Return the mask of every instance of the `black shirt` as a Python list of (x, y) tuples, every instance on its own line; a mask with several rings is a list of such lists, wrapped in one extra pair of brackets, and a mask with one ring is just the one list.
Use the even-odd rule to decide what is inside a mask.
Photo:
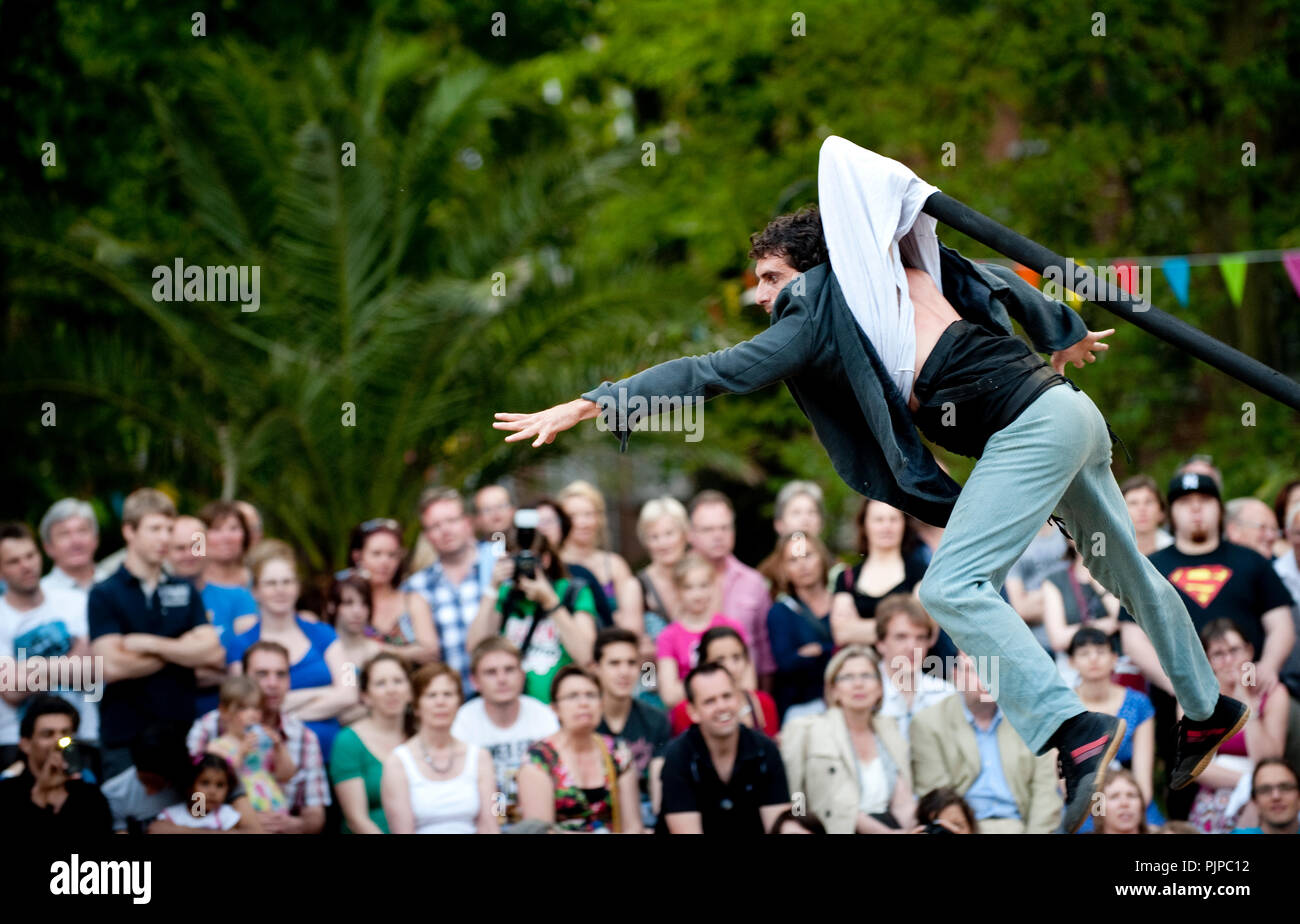
[(668, 717), (663, 711), (643, 702), (633, 699), (622, 731), (617, 734), (611, 730), (603, 716), (595, 731), (599, 734), (612, 735), (626, 744), (631, 752), (637, 767), (641, 790), (644, 795), (649, 795), (649, 764), (655, 758), (663, 756), (671, 736), (671, 727)]
[[(145, 633), (177, 639), (194, 628), (208, 623), (200, 595), (188, 581), (163, 574), (151, 597), (146, 599), (139, 579), (122, 566), (112, 575), (92, 588), (89, 594), (87, 614), (91, 641), (109, 634)], [(106, 684), (100, 705), (101, 741), (107, 748), (127, 746), (145, 727), (158, 722), (190, 724), (194, 719), (196, 684), (194, 670), (169, 662), (152, 675)]]
[(113, 834), (112, 816), (106, 799), (97, 787), (79, 780), (68, 780), (65, 785), (67, 798), (57, 812), (51, 807), (40, 808), (32, 801), (31, 793), (36, 781), (28, 769), (21, 776), (0, 781), (0, 816), (9, 830), (24, 835), (75, 837)]
[(662, 817), (673, 813), (698, 812), (702, 815), (702, 831), (707, 834), (765, 834), (759, 807), (789, 803), (790, 797), (783, 761), (775, 743), (761, 733), (741, 725), (737, 752), (730, 780), (725, 785), (718, 777), (699, 726), (695, 725), (668, 744), (662, 775)]
[(897, 593), (910, 593), (920, 583), (929, 564), (914, 552), (904, 556), (904, 566), (905, 572), (903, 581), (880, 596), (871, 596), (860, 591), (856, 586), (863, 564), (842, 570), (835, 580), (835, 592), (846, 592), (852, 594), (855, 606), (860, 617), (865, 619), (874, 618), (877, 605), (887, 596)]
[[(1186, 555), (1172, 545), (1151, 554), (1149, 558), (1156, 567), (1178, 590), (1198, 632), (1214, 619), (1227, 618), (1237, 626), (1245, 640), (1253, 646), (1256, 660), (1261, 655), (1266, 637), (1261, 615), (1277, 607), (1294, 605), (1290, 594), (1267, 559), (1253, 550), (1224, 540), (1214, 551), (1198, 555)], [(1119, 619), (1130, 622), (1136, 621), (1126, 610), (1121, 610)]]

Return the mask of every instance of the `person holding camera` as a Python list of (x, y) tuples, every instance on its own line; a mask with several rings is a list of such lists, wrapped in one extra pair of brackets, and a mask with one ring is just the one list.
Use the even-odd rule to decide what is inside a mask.
[(26, 765), (21, 775), (0, 781), (0, 813), (12, 831), (26, 834), (59, 834), (74, 837), (112, 834), (113, 824), (108, 802), (98, 788), (80, 779), (80, 759), (74, 739), (81, 719), (77, 708), (62, 698), (51, 694), (41, 694), (31, 699), (21, 721), (19, 748), (25, 756)]
[(483, 594), (478, 614), (467, 634), (467, 646), (471, 651), (480, 641), (495, 635), (504, 635), (522, 652), (525, 679), (525, 694), (549, 705), (551, 681), (560, 669), (570, 663), (585, 665), (591, 661), (596, 632), (595, 607), (591, 589), (575, 586), (557, 550), (545, 535), (523, 525), (517, 518), (520, 547), (514, 555), (500, 558), (492, 570), (490, 589)]

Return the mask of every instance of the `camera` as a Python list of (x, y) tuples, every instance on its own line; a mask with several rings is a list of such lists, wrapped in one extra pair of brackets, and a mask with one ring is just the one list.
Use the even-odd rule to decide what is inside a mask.
[(73, 739), (68, 735), (58, 739), (57, 745), (63, 757), (66, 776), (72, 776), (81, 773), (84, 768), (84, 758), (81, 750)]
[(539, 518), (536, 509), (519, 509), (514, 516), (514, 525), (516, 533), (516, 543), (519, 550), (513, 557), (516, 578), (521, 577), (534, 578), (536, 574), (537, 556), (532, 550)]
[(937, 821), (931, 821), (926, 826), (923, 833), (928, 834), (952, 834), (952, 831)]

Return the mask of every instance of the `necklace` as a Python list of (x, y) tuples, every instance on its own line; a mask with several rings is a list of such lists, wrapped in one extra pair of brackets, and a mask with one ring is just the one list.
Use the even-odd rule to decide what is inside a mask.
[(454, 763), (455, 755), (454, 745), (450, 756), (445, 766), (440, 767), (433, 760), (423, 741), (419, 741), (422, 756), (424, 760), (436, 774), (443, 774), (448, 772)]

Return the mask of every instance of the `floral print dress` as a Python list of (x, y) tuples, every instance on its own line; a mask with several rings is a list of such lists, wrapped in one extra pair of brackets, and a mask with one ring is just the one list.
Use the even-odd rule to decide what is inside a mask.
[(601, 740), (613, 764), (615, 779), (610, 780), (608, 768), (605, 774), (604, 786), (596, 789), (584, 789), (577, 786), (569, 770), (563, 763), (558, 752), (548, 741), (542, 740), (531, 746), (528, 752), (528, 759), (548, 772), (553, 782), (555, 803), (555, 818), (557, 826), (567, 831), (594, 833), (613, 833), (613, 810), (612, 799), (617, 795), (617, 777), (633, 764), (632, 752), (622, 743), (611, 736), (601, 735)]

